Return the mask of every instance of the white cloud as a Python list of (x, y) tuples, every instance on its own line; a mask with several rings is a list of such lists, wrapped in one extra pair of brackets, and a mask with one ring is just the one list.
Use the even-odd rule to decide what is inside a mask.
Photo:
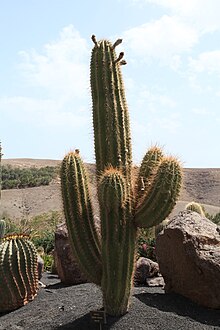
[(200, 53), (196, 58), (189, 57), (188, 62), (188, 67), (186, 73), (188, 77), (189, 81), (191, 87), (201, 93), (206, 92), (204, 93), (214, 92), (217, 97), (218, 95), (218, 88), (220, 81), (220, 50), (213, 51), (208, 51)]
[(22, 62), (21, 62), (19, 67), (28, 85), (40, 88), (42, 88), (48, 92), (50, 96), (61, 98), (80, 98), (85, 96), (88, 84), (88, 74), (89, 72), (87, 63), (89, 53), (86, 41), (81, 37), (78, 31), (76, 31), (72, 25), (71, 25), (64, 28), (59, 35), (58, 39), (43, 46), (41, 53), (35, 50), (36, 49), (21, 51), (20, 54)]
[(146, 87), (142, 86), (139, 93), (138, 94), (138, 102), (137, 102), (140, 107), (146, 107), (146, 103), (148, 108), (152, 112), (157, 112), (157, 108), (164, 112), (164, 111), (168, 111), (176, 107), (176, 101), (170, 97), (168, 95), (157, 92), (153, 92)]
[(204, 116), (212, 114), (213, 112), (205, 108), (193, 108), (192, 111), (193, 113), (200, 116), (200, 115)]
[(202, 73), (205, 72), (209, 74), (217, 73), (220, 74), (220, 50), (217, 50), (213, 51), (209, 51), (201, 53), (199, 55), (196, 59), (190, 58), (189, 61), (189, 67), (190, 71), (198, 73)]
[(169, 10), (172, 15), (178, 15), (182, 20), (186, 21), (198, 29), (202, 33), (213, 32), (220, 29), (220, 22), (219, 18), (220, 4), (219, 0), (132, 0), (133, 3), (138, 4), (136, 3), (147, 4), (154, 4), (165, 8)]
[(6, 97), (0, 99), (0, 109), (1, 115), (7, 117), (11, 121), (16, 121), (21, 123), (25, 125), (30, 125), (40, 127), (57, 128), (61, 127), (72, 128), (76, 128), (83, 127), (88, 121), (88, 113), (82, 108), (75, 108), (74, 112), (65, 109), (65, 104), (57, 102), (56, 100), (46, 99), (36, 99), (29, 97)]
[(143, 60), (149, 61), (149, 58), (155, 59), (155, 58), (159, 60), (162, 65), (167, 64), (176, 69), (180, 64), (180, 58), (178, 55), (185, 52), (189, 52), (198, 41), (198, 36), (196, 30), (180, 21), (177, 16), (170, 16), (164, 15), (159, 19), (128, 30), (124, 34), (124, 40), (131, 49), (135, 57), (138, 56)]
[(2, 115), (4, 114), (7, 118), (11, 118), (28, 125), (33, 125), (39, 127), (65, 127), (69, 128), (84, 127), (85, 123), (88, 123), (89, 113), (89, 106), (86, 110), (86, 104), (88, 104), (89, 88), (89, 69), (88, 65), (89, 61), (89, 52), (87, 43), (74, 28), (71, 24), (63, 29), (56, 40), (43, 45), (41, 50), (31, 49), (33, 50), (24, 50), (19, 53), (21, 57), (21, 62), (18, 66), (19, 72), (24, 79), (25, 86), (25, 95), (21, 96), (5, 97), (0, 99), (0, 110)]

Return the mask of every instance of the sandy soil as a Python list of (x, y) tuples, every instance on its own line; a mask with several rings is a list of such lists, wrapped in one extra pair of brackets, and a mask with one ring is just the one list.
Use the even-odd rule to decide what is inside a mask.
[[(4, 315), (0, 315), (0, 330), (23, 330), (76, 329), (81, 330), (96, 329), (100, 329), (100, 326), (93, 322), (90, 316), (90, 311), (97, 310), (102, 307), (102, 297), (100, 289), (96, 286), (89, 283), (72, 286), (66, 286), (62, 285), (56, 275), (48, 273), (44, 273), (43, 282), (47, 284), (46, 288), (41, 288), (36, 298), (25, 306), (19, 309)], [(107, 324), (101, 329), (134, 330), (162, 330), (166, 329), (173, 330), (215, 330), (220, 329), (220, 310), (213, 310), (201, 307), (193, 303), (187, 299), (175, 294), (165, 294), (163, 288), (157, 288), (142, 286), (134, 288), (129, 312), (120, 318), (107, 317)]]

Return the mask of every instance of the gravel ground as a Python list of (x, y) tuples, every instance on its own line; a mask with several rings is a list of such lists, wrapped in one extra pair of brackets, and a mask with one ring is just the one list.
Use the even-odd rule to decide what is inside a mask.
[(129, 312), (120, 318), (107, 317), (107, 325), (104, 326), (94, 323), (90, 316), (90, 311), (97, 310), (102, 307), (102, 298), (100, 289), (96, 286), (89, 283), (73, 286), (65, 286), (61, 284), (57, 276), (45, 272), (42, 281), (46, 284), (46, 288), (40, 288), (39, 292), (36, 298), (25, 306), (17, 310), (4, 315), (0, 315), (0, 330), (35, 330), (39, 329), (43, 330), (54, 329), (80, 329), (78, 330), (99, 329), (138, 330), (138, 329), (153, 330), (153, 329), (162, 330), (166, 329), (173, 330), (191, 329), (190, 330), (220, 329), (220, 310), (213, 310), (201, 307), (178, 295), (172, 294), (165, 294), (162, 288), (153, 288), (143, 286), (134, 288)]

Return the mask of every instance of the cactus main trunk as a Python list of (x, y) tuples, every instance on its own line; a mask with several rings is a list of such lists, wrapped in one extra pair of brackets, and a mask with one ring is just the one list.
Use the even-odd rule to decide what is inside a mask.
[(131, 211), (129, 207), (129, 201), (127, 198), (127, 188), (126, 183), (121, 172), (114, 169), (110, 169), (105, 171), (100, 181), (99, 192), (99, 198), (101, 206), (102, 248), (102, 266), (103, 272), (101, 285), (103, 294), (104, 305), (107, 313), (113, 315), (120, 315), (127, 312), (130, 295), (130, 290), (132, 283), (133, 266), (134, 262), (135, 245), (136, 229), (134, 225)]

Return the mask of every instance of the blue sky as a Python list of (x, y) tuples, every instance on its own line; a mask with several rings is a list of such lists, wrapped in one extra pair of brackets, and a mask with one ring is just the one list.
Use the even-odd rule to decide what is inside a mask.
[(89, 75), (90, 52), (93, 46), (90, 38), (93, 33), (99, 39), (107, 38), (113, 41), (122, 37), (123, 42), (116, 51), (124, 51), (127, 65), (122, 67), (131, 122), (133, 146), (133, 162), (138, 165), (149, 147), (156, 143), (164, 147), (166, 153), (178, 156), (185, 167), (220, 167), (220, 154), (219, 150), (220, 132), (220, 22), (219, 18), (220, 0), (123, 0), (95, 1), (85, 0), (80, 1), (64, 0), (9, 0), (0, 2), (0, 134), (5, 158), (33, 158), (62, 159), (66, 152), (79, 147), (82, 156), (86, 162), (94, 162), (93, 137)]

